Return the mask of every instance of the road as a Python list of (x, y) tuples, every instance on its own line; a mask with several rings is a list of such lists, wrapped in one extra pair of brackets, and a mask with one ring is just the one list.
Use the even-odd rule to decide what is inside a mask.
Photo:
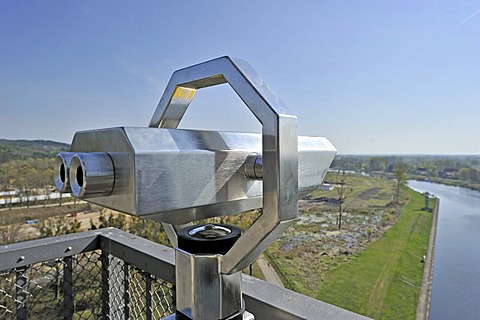
[[(19, 209), (27, 209), (25, 208), (32, 209), (37, 208), (52, 207), (59, 206), (59, 203), (53, 203), (49, 204), (45, 204), (47, 205), (42, 204), (38, 205), (31, 205), (27, 207), (26, 205), (22, 206), (14, 206), (11, 208), (8, 207), (4, 208), (0, 208), (0, 211), (7, 211)], [(62, 205), (69, 205), (86, 203), (85, 201), (79, 200), (75, 201), (71, 201), (71, 199), (67, 199), (70, 201), (66, 202), (63, 202)]]

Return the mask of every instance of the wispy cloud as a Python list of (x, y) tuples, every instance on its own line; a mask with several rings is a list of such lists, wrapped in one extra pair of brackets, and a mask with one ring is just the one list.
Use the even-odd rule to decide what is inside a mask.
[(449, 31), (451, 32), (457, 29), (479, 14), (480, 13), (480, 9), (478, 9), (463, 20), (453, 28)]
[(459, 25), (460, 26), (462, 25), (474, 17), (478, 14), (480, 13), (480, 9), (476, 11), (462, 21)]

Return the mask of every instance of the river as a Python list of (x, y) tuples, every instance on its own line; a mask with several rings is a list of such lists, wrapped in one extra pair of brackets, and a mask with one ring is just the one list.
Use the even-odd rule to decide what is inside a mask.
[(413, 189), (422, 192), (428, 191), (440, 199), (440, 203), (437, 230), (434, 269), (430, 307), (430, 319), (435, 320), (440, 319), (480, 319), (480, 192), (464, 188), (448, 186), (425, 182), (409, 181), (408, 185)]

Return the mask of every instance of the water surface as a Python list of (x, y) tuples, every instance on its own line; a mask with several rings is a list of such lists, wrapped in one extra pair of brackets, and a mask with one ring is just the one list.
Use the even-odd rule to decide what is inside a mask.
[(480, 319), (480, 192), (464, 188), (441, 185), (427, 182), (409, 181), (408, 185), (413, 189), (422, 192), (428, 191), (438, 197), (440, 201), (436, 241), (435, 259), (430, 309), (430, 319), (434, 320), (441, 319)]

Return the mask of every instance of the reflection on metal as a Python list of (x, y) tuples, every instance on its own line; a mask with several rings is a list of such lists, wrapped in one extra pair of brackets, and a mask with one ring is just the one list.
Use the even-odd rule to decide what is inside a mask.
[[(177, 245), (177, 231), (196, 220), (263, 207), (262, 214), (225, 254), (193, 254), (177, 249), (177, 299), (181, 312), (194, 319), (204, 318), (223, 319), (242, 311), (241, 305), (240, 272), (255, 260), (297, 217), (297, 201), (300, 194), (306, 194), (320, 185), (336, 151), (326, 138), (297, 137), (297, 120), (279, 98), (245, 61), (222, 57), (177, 71), (173, 74), (149, 124), (149, 128), (133, 128), (125, 127), (79, 132), (75, 136), (69, 153), (58, 156), (58, 190), (67, 191), (69, 181), (72, 195), (103, 206), (163, 223), (172, 244)], [(183, 130), (177, 128), (197, 90), (227, 82), (262, 125), (262, 134)], [(70, 158), (69, 179), (62, 179), (66, 163)], [(206, 301), (210, 301), (208, 314), (203, 312)], [(205, 279), (218, 279), (211, 283)]]
[[(221, 273), (222, 255), (218, 254), (191, 254), (180, 249), (176, 249), (176, 279), (182, 279), (176, 282), (177, 296), (176, 307), (178, 311), (192, 319), (223, 319), (236, 314), (242, 310), (241, 279), (241, 272), (237, 272), (229, 275)], [(207, 279), (206, 275), (210, 275)]]
[(114, 166), (108, 153), (100, 152), (94, 152), (92, 153), (76, 153), (72, 158), (69, 173), (69, 178), (71, 187), (71, 191), (74, 196), (78, 198), (91, 198), (105, 196), (109, 196), (112, 192), (114, 185), (115, 174), (114, 171)]
[(248, 156), (245, 163), (245, 174), (247, 178), (257, 180), (262, 180), (263, 178), (263, 169), (262, 156), (259, 154), (255, 153)]
[(56, 188), (61, 192), (71, 192), (70, 184), (69, 179), (69, 171), (71, 160), (74, 155), (73, 153), (63, 152), (59, 153), (55, 159), (54, 177), (55, 183)]
[[(71, 183), (75, 190), (74, 195), (79, 197), (84, 190), (91, 202), (120, 211), (146, 218), (177, 224), (184, 223), (217, 215), (233, 213), (262, 207), (262, 181), (246, 175), (247, 165), (252, 154), (256, 153), (255, 173), (262, 179), (262, 138), (259, 134), (146, 128), (121, 127), (94, 131), (76, 132), (70, 153), (62, 153), (63, 157), (72, 156), (77, 153), (75, 164), (70, 171)], [(321, 184), (327, 169), (335, 154), (335, 149), (325, 138), (305, 137), (298, 137), (298, 180), (300, 195), (308, 194), (311, 190)], [(82, 168), (86, 175), (84, 181), (78, 183), (78, 168)], [(112, 177), (112, 166), (109, 162), (113, 163), (115, 178)], [(112, 193), (107, 196), (101, 196), (102, 193)], [(95, 197), (89, 196), (88, 193), (93, 193)]]

